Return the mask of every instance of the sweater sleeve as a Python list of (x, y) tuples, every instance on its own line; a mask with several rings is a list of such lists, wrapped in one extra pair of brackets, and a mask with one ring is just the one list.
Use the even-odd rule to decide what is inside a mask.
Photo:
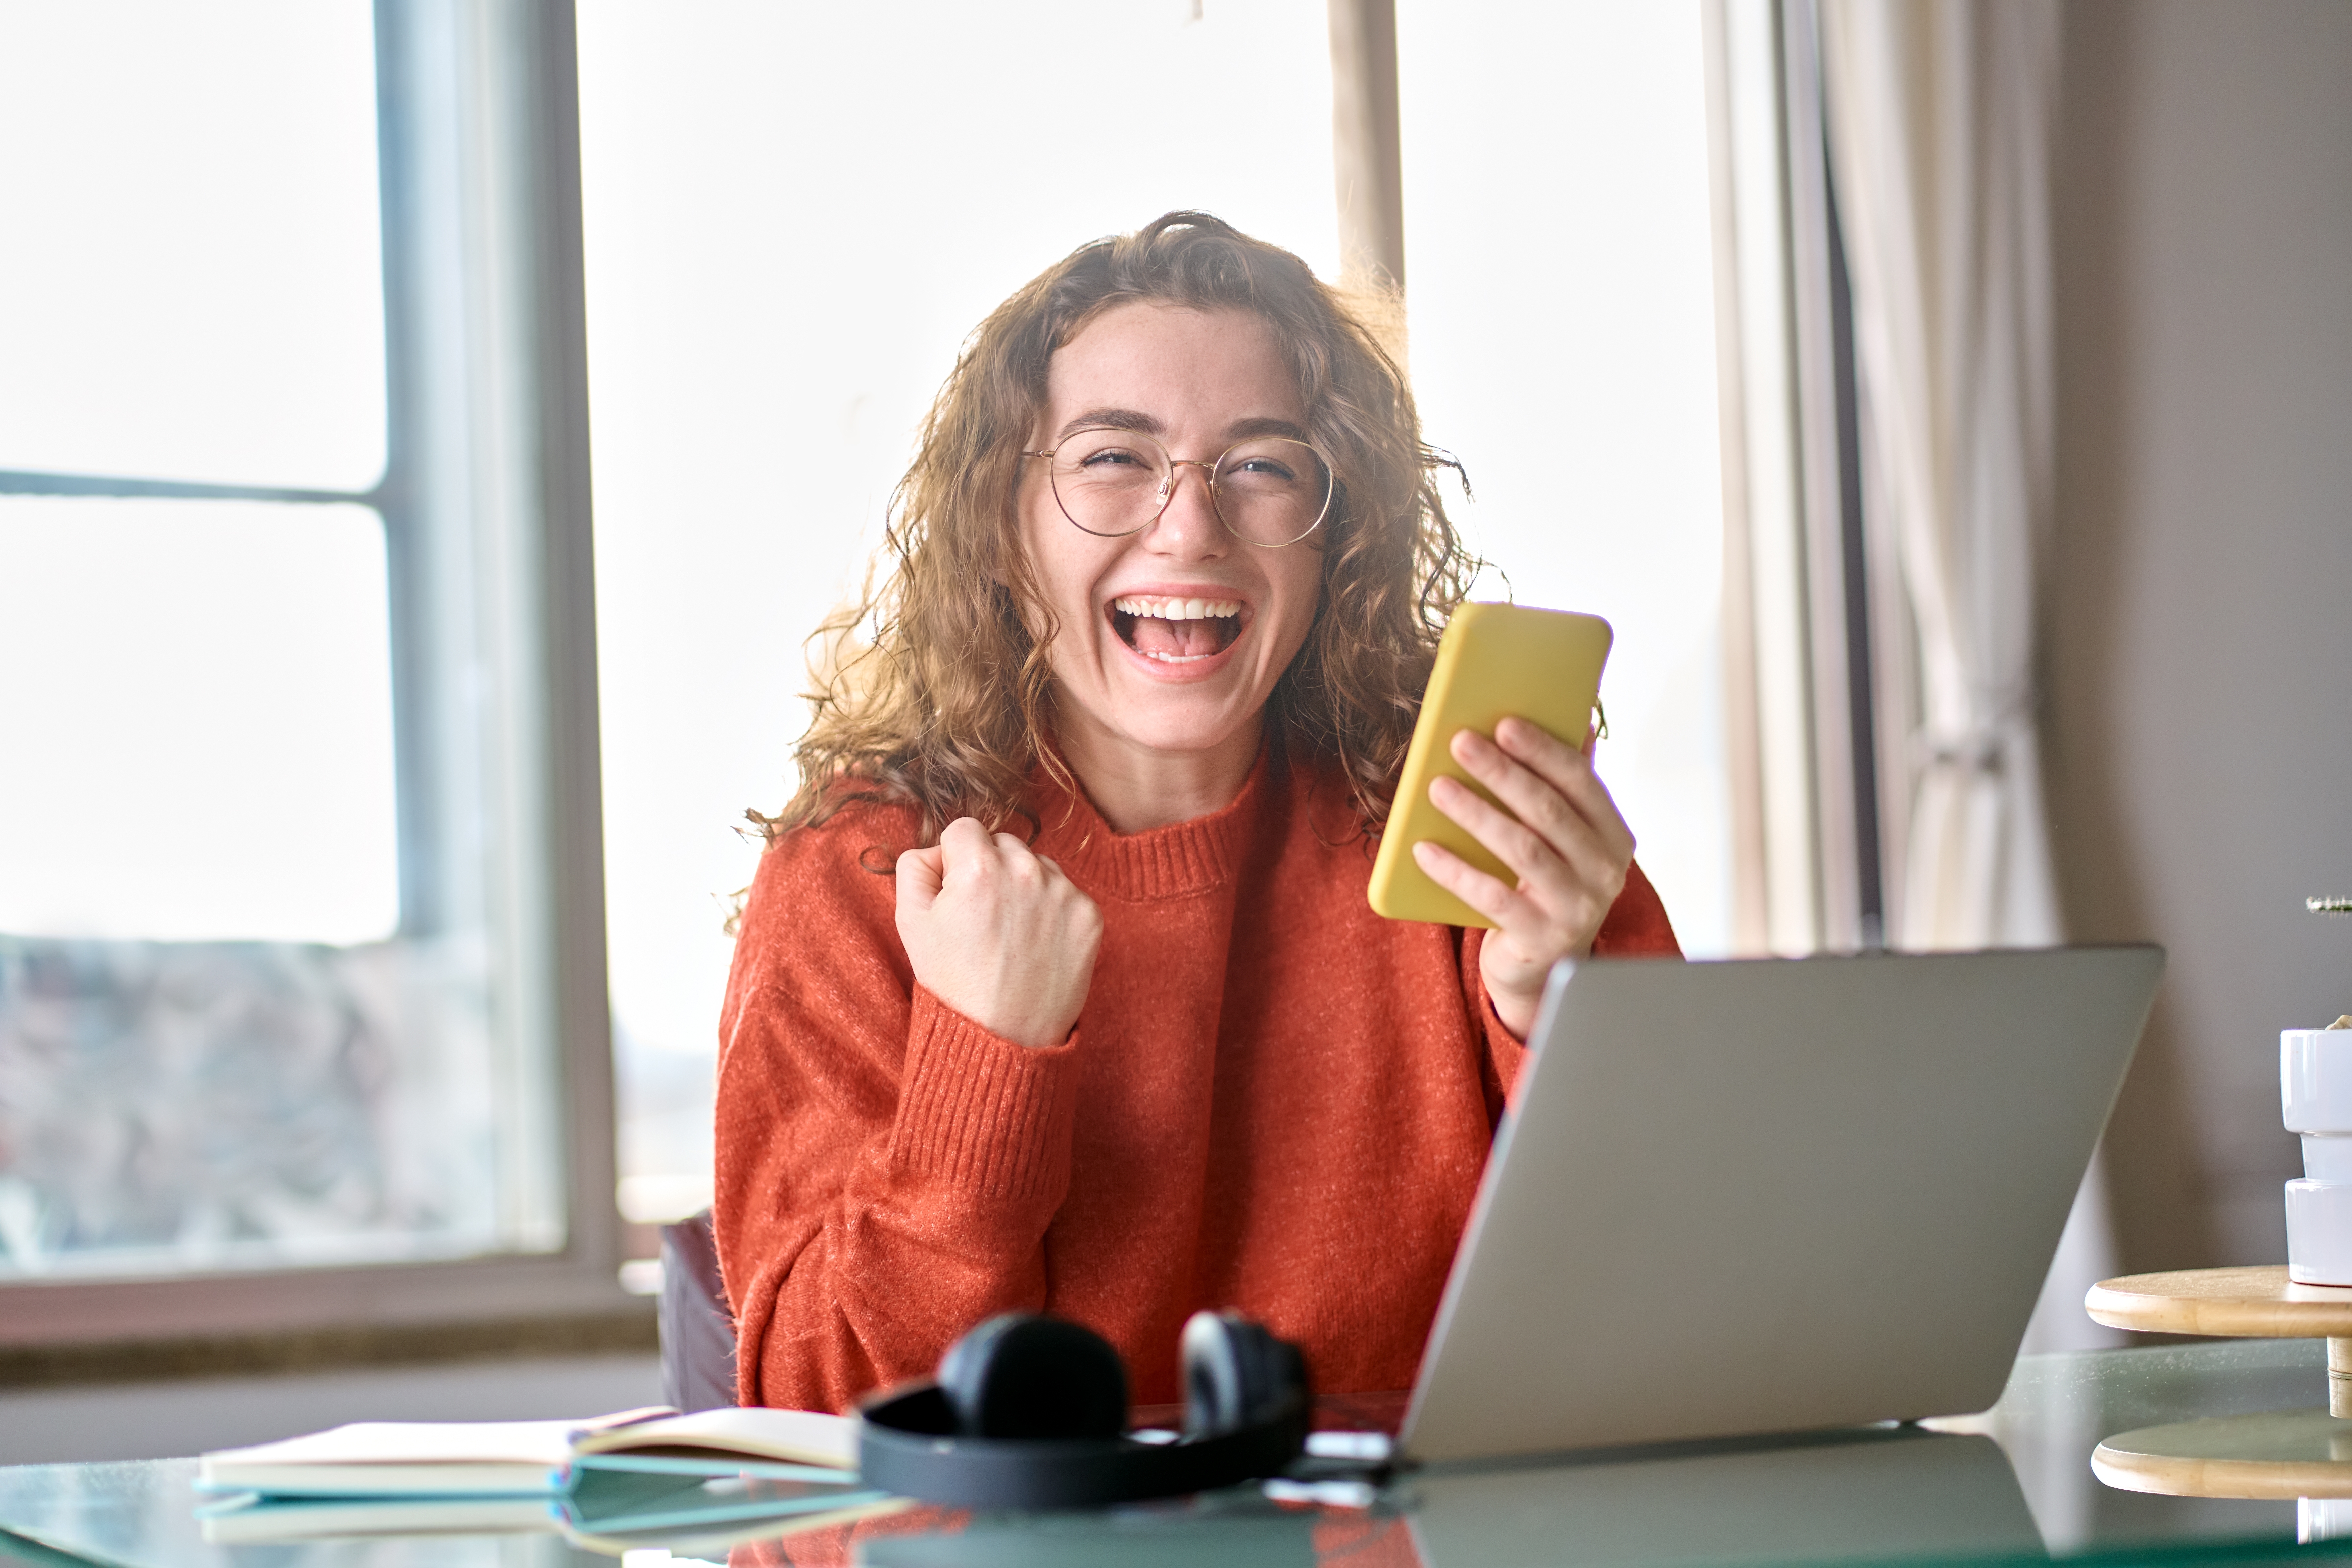
[[(1625, 883), (1594, 938), (1591, 952), (1596, 957), (1680, 957), (1682, 952), (1661, 899), (1637, 863), (1631, 863)], [(1503, 1023), (1486, 992), (1479, 968), (1479, 956), (1486, 931), (1474, 927), (1462, 933), (1460, 969), (1465, 1005), (1481, 1026), (1486, 1050), (1486, 1075), (1491, 1120), (1497, 1121), (1513, 1090), (1528, 1051)]]
[(839, 1411), (869, 1389), (929, 1372), (950, 1342), (972, 1323), (1000, 1311), (1038, 1309), (1045, 1298), (1044, 1234), (1066, 1194), (1080, 1042), (1032, 1050), (984, 1029), (915, 984), (893, 922), (895, 884), (857, 866), (858, 846), (877, 836), (874, 814), (845, 813), (822, 829), (791, 833), (764, 855), (744, 915), (722, 1014), (717, 1095), (714, 1222), (723, 1276), (737, 1326), (740, 1402)]

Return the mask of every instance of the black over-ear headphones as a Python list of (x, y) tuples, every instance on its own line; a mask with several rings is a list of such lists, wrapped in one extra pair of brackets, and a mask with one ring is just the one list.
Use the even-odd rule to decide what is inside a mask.
[(1156, 1443), (1128, 1436), (1128, 1378), (1117, 1352), (1100, 1337), (1076, 1323), (1033, 1314), (1005, 1314), (982, 1322), (950, 1347), (934, 1380), (871, 1395), (859, 1408), (858, 1458), (862, 1481), (884, 1490), (942, 1504), (1037, 1509), (1082, 1506), (1195, 1492), (1277, 1474), (1302, 1452), (1311, 1414), (1304, 1362), (1298, 1348), (1237, 1315), (1202, 1312), (1187, 1321), (1181, 1344), (1187, 1396), (1183, 1436)]

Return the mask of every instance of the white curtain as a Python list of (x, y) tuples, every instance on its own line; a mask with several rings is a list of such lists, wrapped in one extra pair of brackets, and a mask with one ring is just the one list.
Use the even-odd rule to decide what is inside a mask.
[(1877, 495), (1889, 511), (1917, 635), (1922, 717), (1900, 908), (1902, 944), (1912, 949), (2046, 945), (2060, 940), (2034, 729), (2035, 578), (2051, 506), (2053, 410), (2049, 159), (2058, 47), (2056, 0), (1826, 0), (1822, 14), (1832, 153), (1853, 286), (1856, 354)]
[[(1895, 939), (1914, 950), (2046, 946), (2062, 940), (2036, 735), (2036, 584), (2052, 521), (2054, 414), (2051, 169), (2060, 45), (2057, 0), (1822, 0), (1820, 16), (1832, 161), (1853, 282), (1856, 357), (1873, 500), (1889, 521), (1916, 637), (1918, 718)], [(2114, 1268), (2110, 1231), (2096, 1163), (2066, 1232), (2028, 1349), (2113, 1342), (2081, 1312), (2082, 1290)]]

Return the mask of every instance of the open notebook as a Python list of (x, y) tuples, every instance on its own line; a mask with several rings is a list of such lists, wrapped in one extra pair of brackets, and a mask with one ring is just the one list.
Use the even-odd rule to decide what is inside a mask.
[(356, 1423), (288, 1440), (205, 1454), (200, 1461), (198, 1487), (208, 1491), (249, 1491), (275, 1497), (471, 1497), (551, 1495), (569, 1490), (582, 1468), (688, 1476), (740, 1475), (772, 1479), (845, 1484), (856, 1481), (856, 1424), (848, 1417), (820, 1413), (761, 1408), (724, 1408), (683, 1415), (658, 1406), (586, 1419), (479, 1423)]

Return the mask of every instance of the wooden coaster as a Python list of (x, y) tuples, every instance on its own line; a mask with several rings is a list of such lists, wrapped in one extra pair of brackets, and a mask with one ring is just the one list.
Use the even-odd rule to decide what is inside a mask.
[(2352, 1421), (2333, 1416), (2324, 1409), (2305, 1410), (2210, 1418), (2126, 1432), (2105, 1439), (2094, 1450), (2093, 1468), (2100, 1480), (2116, 1489), (2173, 1496), (2263, 1500), (2352, 1498)]
[(2290, 1282), (2285, 1265), (2202, 1269), (2123, 1277), (2100, 1282), (2086, 1294), (2084, 1307), (2092, 1320), (2109, 1326), (2145, 1332), (2169, 1332), (2226, 1337), (2352, 1338), (2352, 1288), (2300, 1285)]

